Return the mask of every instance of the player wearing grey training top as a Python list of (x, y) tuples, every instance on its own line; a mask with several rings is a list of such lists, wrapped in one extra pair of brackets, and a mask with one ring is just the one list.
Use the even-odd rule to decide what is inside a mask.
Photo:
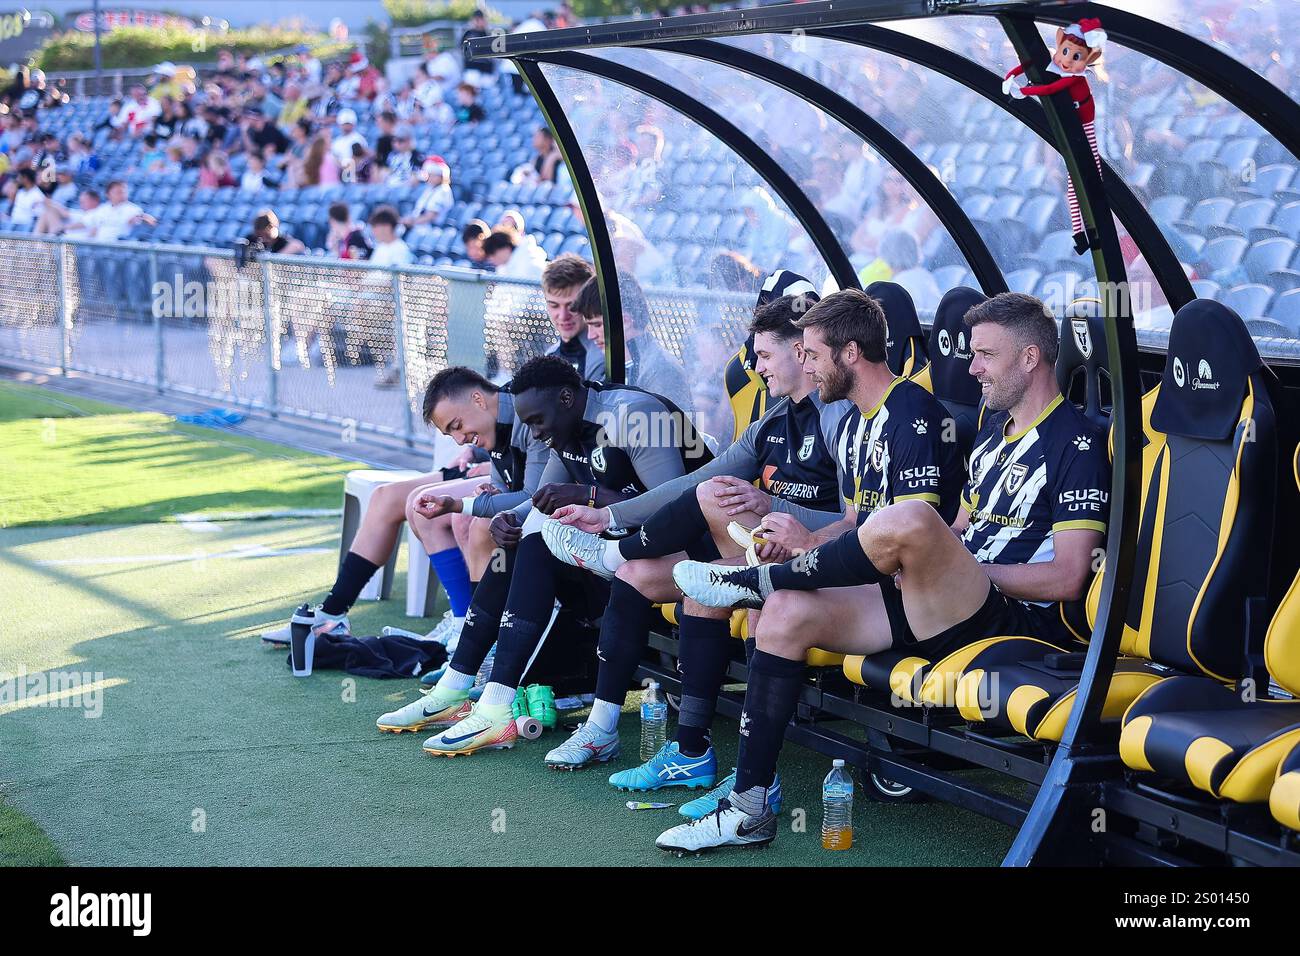
[[(551, 765), (571, 768), (601, 758), (601, 748), (614, 746), (617, 714), (649, 635), (649, 607), (653, 601), (672, 604), (681, 598), (671, 579), (671, 569), (684, 552), (701, 551), (700, 538), (714, 550), (698, 560), (737, 559), (746, 549), (727, 534), (731, 519), (751, 529), (782, 502), (823, 509), (827, 526), (839, 518), (839, 494), (832, 440), (841, 419), (852, 407), (850, 402), (822, 403), (802, 367), (802, 333), (794, 323), (816, 296), (784, 296), (757, 309), (751, 327), (757, 371), (778, 401), (714, 461), (695, 472), (602, 510), (580, 506), (560, 509), (541, 531), (555, 556), (606, 577), (615, 575), (608, 612), (602, 622), (599, 674), (592, 720), (546, 758)], [(732, 647), (726, 615), (687, 604), (678, 619), (684, 695), (674, 759), (692, 765), (713, 760), (706, 736), (722, 675)], [(639, 533), (620, 540), (602, 540), (594, 532), (612, 527), (641, 525)], [(632, 771), (626, 783), (634, 788), (658, 777), (649, 764)], [(760, 543), (754, 550), (771, 559), (783, 556)]]

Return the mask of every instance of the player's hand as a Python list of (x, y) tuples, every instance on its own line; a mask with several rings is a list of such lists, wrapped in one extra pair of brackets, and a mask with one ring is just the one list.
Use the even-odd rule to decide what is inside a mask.
[(762, 563), (782, 563), (789, 560), (794, 556), (792, 552), (782, 544), (764, 539), (755, 542), (755, 552)]
[(813, 534), (791, 515), (780, 512), (773, 512), (766, 515), (755, 530), (756, 534), (760, 534), (766, 544), (781, 546), (791, 555), (813, 549), (819, 543)]
[(464, 445), (461, 450), (445, 467), (449, 469), (459, 470), (463, 470), (467, 468), (473, 460), (474, 445)]
[(533, 505), (544, 514), (551, 515), (558, 509), (568, 505), (585, 504), (590, 500), (591, 486), (565, 483), (552, 483), (540, 487), (533, 497)]
[(499, 490), (490, 482), (484, 482), (475, 488), (474, 495), (494, 494)]
[(709, 485), (717, 503), (729, 517), (748, 512), (763, 516), (771, 511), (770, 497), (751, 484), (730, 476), (719, 476), (710, 480)]
[(459, 510), (457, 501), (451, 497), (433, 492), (425, 492), (418, 497), (414, 505), (414, 512), (427, 519), (432, 520), (451, 512)]
[(607, 510), (594, 508), (583, 505), (567, 505), (557, 509), (551, 516), (563, 524), (575, 526), (583, 531), (595, 534), (605, 531), (609, 526), (609, 514)]
[(505, 549), (514, 549), (518, 544), (522, 535), (521, 524), (516, 513), (512, 511), (506, 511), (498, 514), (492, 519), (489, 530), (495, 544), (499, 547)]

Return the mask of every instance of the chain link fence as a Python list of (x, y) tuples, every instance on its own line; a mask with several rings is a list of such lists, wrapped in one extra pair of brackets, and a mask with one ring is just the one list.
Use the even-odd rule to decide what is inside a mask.
[[(277, 417), (297, 418), (432, 448), (433, 434), (419, 421), (423, 391), (431, 375), (450, 364), (464, 364), (502, 381), (555, 340), (538, 283), (504, 279), (472, 270), (417, 267), (390, 269), (314, 257), (266, 255), (243, 263), (228, 249), (2, 236), (0, 240), (0, 358), (151, 386), (159, 393), (197, 398)], [(700, 410), (721, 407), (721, 367), (740, 341), (753, 303), (749, 296), (647, 289), (651, 333), (683, 366)], [(713, 434), (730, 434), (727, 423), (700, 422)]]

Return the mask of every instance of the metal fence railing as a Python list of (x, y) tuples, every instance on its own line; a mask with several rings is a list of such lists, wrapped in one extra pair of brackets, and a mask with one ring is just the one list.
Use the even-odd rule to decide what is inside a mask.
[[(0, 359), (146, 385), (161, 394), (195, 397), (275, 417), (301, 419), (432, 448), (433, 435), (420, 421), (420, 403), (429, 377), (448, 364), (464, 364), (495, 377), (507, 376), (555, 340), (538, 285), (464, 269), (420, 267), (392, 269), (318, 257), (266, 255), (241, 264), (231, 249), (0, 235)], [(699, 409), (722, 407), (720, 366), (740, 338), (752, 302), (749, 296), (647, 289), (651, 333), (682, 363)], [(727, 423), (700, 423), (718, 434), (730, 434)]]

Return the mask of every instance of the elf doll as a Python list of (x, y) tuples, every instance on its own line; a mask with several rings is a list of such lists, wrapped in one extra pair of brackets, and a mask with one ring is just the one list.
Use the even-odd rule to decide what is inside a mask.
[[(1044, 84), (1028, 84), (1023, 65), (1016, 66), (1006, 74), (1002, 91), (1017, 99), (1027, 96), (1048, 96), (1062, 90), (1069, 93), (1077, 110), (1099, 172), (1101, 165), (1095, 129), (1095, 106), (1086, 75), (1088, 70), (1101, 56), (1106, 37), (1098, 18), (1085, 18), (1069, 26), (1057, 30), (1055, 51), (1046, 70), (1060, 75), (1060, 79)], [(1067, 177), (1067, 197), (1076, 252), (1081, 255), (1090, 247), (1080, 211), (1072, 178)]]

